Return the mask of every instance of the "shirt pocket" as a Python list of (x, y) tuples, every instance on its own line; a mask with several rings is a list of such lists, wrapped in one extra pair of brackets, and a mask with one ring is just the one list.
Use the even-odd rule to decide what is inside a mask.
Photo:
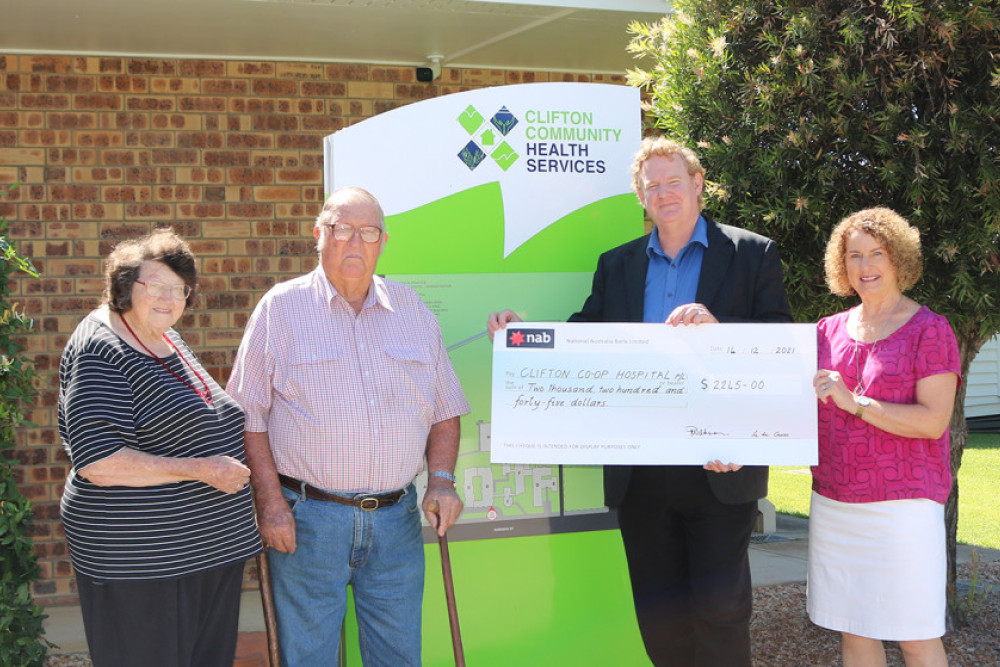
[[(281, 393), (288, 397), (301, 399), (316, 396), (329, 396), (331, 386), (335, 386), (343, 353), (336, 347), (303, 346), (292, 349), (287, 369), (278, 388)], [(340, 392), (332, 392), (336, 395)]]
[(414, 411), (425, 416), (433, 410), (435, 393), (435, 368), (430, 350), (424, 348), (408, 346), (386, 346), (385, 351), (387, 359), (387, 382), (386, 386), (389, 403), (386, 408), (396, 411)]

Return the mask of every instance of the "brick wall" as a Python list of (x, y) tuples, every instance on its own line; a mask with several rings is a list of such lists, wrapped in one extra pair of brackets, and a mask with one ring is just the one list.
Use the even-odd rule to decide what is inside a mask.
[[(12, 238), (42, 272), (41, 279), (16, 278), (14, 297), (35, 320), (35, 331), (25, 342), (40, 374), (39, 396), (26, 417), (38, 427), (20, 430), (14, 453), (23, 493), (34, 503), (33, 534), (43, 573), (33, 592), (40, 604), (76, 602), (75, 584), (57, 506), (69, 465), (56, 430), (57, 369), (62, 348), (82, 315), (97, 306), (103, 285), (102, 259), (117, 240), (145, 234), (158, 225), (171, 225), (188, 239), (200, 262), (201, 304), (187, 312), (177, 327), (215, 378), (224, 383), (252, 306), (269, 286), (312, 269), (316, 260), (310, 231), (323, 199), (322, 138), (346, 126), (413, 101), (488, 86), (539, 81), (586, 81), (624, 83), (622, 76), (446, 68), (433, 84), (416, 83), (413, 68), (353, 64), (16, 55), (0, 54), (0, 214), (8, 218)], [(5, 191), (13, 183), (21, 184), (11, 195)]]

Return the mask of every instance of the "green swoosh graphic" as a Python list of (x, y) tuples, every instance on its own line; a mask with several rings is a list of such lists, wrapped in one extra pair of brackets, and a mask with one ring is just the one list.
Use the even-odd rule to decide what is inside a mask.
[(466, 190), (403, 213), (387, 217), (386, 224), (390, 236), (378, 265), (379, 273), (404, 274), (593, 272), (598, 254), (643, 234), (642, 210), (633, 194), (616, 195), (585, 206), (554, 222), (518, 248), (507, 258), (503, 257), (503, 205), (499, 183), (494, 182)]

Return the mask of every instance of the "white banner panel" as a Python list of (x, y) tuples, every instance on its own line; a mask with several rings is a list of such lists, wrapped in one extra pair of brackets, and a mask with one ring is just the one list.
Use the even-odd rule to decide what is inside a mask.
[(482, 89), (452, 94), (389, 111), (326, 137), (324, 145), (327, 190), (355, 184), (374, 193), (390, 217), (468, 189), (495, 182), (501, 187), (504, 209), (504, 257), (560, 218), (579, 209), (581, 201), (594, 201), (629, 192), (629, 168), (640, 141), (639, 90), (626, 86), (584, 83), (534, 83)]

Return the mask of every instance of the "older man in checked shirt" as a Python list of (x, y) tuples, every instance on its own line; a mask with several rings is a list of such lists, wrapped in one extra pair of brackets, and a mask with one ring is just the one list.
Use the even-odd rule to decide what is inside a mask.
[(360, 631), (361, 652), (365, 665), (419, 665), (424, 567), (423, 547), (413, 481), (426, 460), (430, 478), (422, 507), (440, 536), (456, 521), (464, 505), (454, 490), (454, 468), (459, 445), (459, 417), (470, 409), (446, 352), (436, 318), (409, 287), (374, 276), (376, 264), (387, 238), (381, 206), (371, 194), (358, 188), (342, 188), (328, 198), (314, 228), (321, 263), (313, 272), (273, 287), (258, 304), (246, 328), (227, 389), (246, 411), (245, 443), (262, 538), (269, 549), (282, 662), (293, 667), (334, 664), (339, 650), (340, 629), (346, 610), (346, 586), (352, 584)]

